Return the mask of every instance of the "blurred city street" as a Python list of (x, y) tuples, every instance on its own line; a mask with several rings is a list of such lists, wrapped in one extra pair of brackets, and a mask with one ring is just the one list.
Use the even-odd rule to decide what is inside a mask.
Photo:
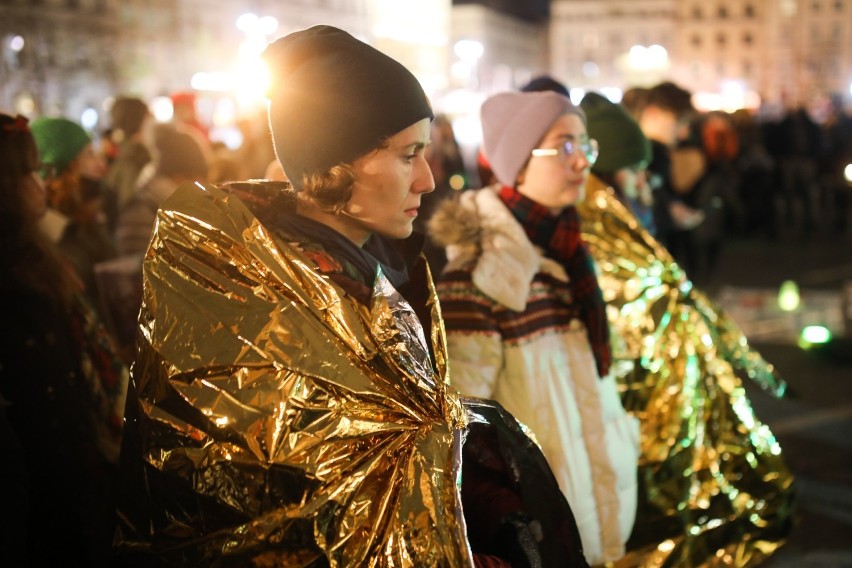
[[(780, 400), (772, 398), (753, 385), (746, 384), (757, 417), (770, 426), (780, 443), (797, 483), (798, 501), (796, 521), (788, 542), (764, 566), (768, 568), (819, 567), (852, 567), (852, 336), (849, 329), (848, 295), (844, 305), (843, 294), (852, 294), (852, 243), (844, 235), (819, 235), (803, 241), (783, 233), (776, 238), (761, 237), (733, 239), (727, 242), (710, 291), (744, 330), (750, 344), (775, 366), (790, 386), (790, 395)], [(822, 322), (834, 332), (835, 340), (827, 345), (805, 349), (797, 345), (795, 336), (786, 329), (791, 320), (798, 325)], [(803, 303), (792, 318), (777, 309), (778, 290), (784, 279), (798, 282)]]

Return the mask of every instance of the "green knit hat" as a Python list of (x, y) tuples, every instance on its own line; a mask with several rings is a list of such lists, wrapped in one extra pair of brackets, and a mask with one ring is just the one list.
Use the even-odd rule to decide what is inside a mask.
[(647, 166), (651, 159), (651, 145), (639, 126), (622, 105), (609, 101), (606, 97), (594, 92), (588, 92), (580, 103), (580, 107), (585, 111), (587, 119), (587, 129), (589, 137), (598, 140), (599, 156), (592, 169), (592, 173), (612, 173), (620, 169), (640, 165)]
[(78, 124), (65, 118), (49, 118), (43, 117), (31, 122), (31, 130), (39, 151), (40, 158), (43, 165), (41, 172), (42, 177), (59, 174), (68, 167), (91, 141), (90, 135)]

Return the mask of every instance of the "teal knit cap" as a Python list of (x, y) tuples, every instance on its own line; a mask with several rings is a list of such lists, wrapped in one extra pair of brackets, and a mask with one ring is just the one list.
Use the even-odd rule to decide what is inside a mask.
[(78, 156), (91, 141), (90, 135), (78, 124), (65, 118), (49, 118), (43, 117), (32, 122), (30, 127), (38, 149), (42, 165), (41, 174), (44, 178), (57, 175), (66, 169)]
[(597, 140), (599, 147), (599, 156), (592, 168), (593, 173), (613, 173), (620, 169), (641, 165), (647, 166), (652, 156), (650, 143), (643, 133), (636, 120), (632, 118), (622, 105), (609, 101), (606, 97), (594, 92), (588, 92), (579, 104), (585, 112), (587, 120), (587, 129), (589, 137)]

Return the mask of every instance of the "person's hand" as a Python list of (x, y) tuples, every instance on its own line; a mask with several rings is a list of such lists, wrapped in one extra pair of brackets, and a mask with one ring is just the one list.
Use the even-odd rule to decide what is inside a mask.
[(688, 206), (678, 201), (674, 201), (669, 206), (669, 212), (676, 227), (682, 230), (691, 230), (700, 224), (704, 219), (704, 213)]

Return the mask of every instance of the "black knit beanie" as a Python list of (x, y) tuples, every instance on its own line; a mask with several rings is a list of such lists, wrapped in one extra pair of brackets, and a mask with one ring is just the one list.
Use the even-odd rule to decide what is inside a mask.
[(276, 155), (290, 181), (296, 189), (301, 189), (304, 175), (324, 172), (337, 164), (348, 163), (379, 146), (382, 141), (424, 118), (434, 118), (430, 103), (417, 79), (400, 63), (342, 30), (321, 24), (280, 38), (268, 45), (263, 57), (270, 69), (271, 83), (269, 118)]
[(642, 165), (647, 166), (651, 158), (651, 146), (635, 119), (629, 114), (624, 106), (610, 101), (604, 96), (594, 92), (588, 92), (580, 102), (580, 107), (586, 112), (588, 136), (598, 141), (599, 149), (599, 156), (592, 168), (593, 173), (611, 174), (620, 169)]

